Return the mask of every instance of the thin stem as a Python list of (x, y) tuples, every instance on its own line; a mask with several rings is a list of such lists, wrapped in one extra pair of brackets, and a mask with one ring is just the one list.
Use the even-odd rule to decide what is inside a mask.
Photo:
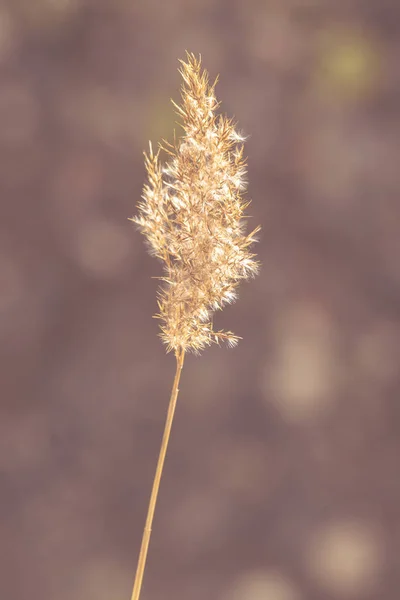
[(139, 600), (142, 584), (148, 550), (151, 534), (153, 520), (161, 478), (173, 420), (179, 390), (178, 388), (184, 360), (184, 350), (179, 350), (176, 355), (176, 372), (169, 402), (168, 411), (159, 455), (151, 494), (149, 502), (147, 515), (143, 533), (140, 551), (131, 600)]

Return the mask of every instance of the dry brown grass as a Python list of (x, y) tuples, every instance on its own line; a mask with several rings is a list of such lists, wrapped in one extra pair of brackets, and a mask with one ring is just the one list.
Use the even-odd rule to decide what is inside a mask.
[(162, 338), (169, 350), (198, 351), (213, 342), (225, 340), (233, 344), (238, 340), (231, 332), (213, 331), (212, 313), (234, 300), (239, 282), (257, 273), (258, 264), (249, 248), (259, 227), (245, 236), (243, 214), (248, 204), (242, 197), (246, 184), (246, 171), (243, 156), (243, 139), (230, 119), (216, 114), (218, 106), (214, 91), (215, 84), (210, 86), (207, 72), (201, 70), (201, 62), (192, 55), (187, 55), (187, 62), (181, 62), (181, 73), (183, 80), (181, 106), (175, 105), (178, 114), (182, 120), (184, 135), (172, 145), (165, 141), (161, 147), (168, 153), (169, 160), (161, 167), (158, 153), (145, 155), (148, 181), (144, 188), (143, 199), (139, 206), (139, 216), (133, 218), (147, 239), (151, 253), (163, 261), (165, 269), (159, 300)]
[[(243, 155), (243, 137), (238, 133), (232, 120), (216, 114), (219, 104), (215, 96), (215, 83), (211, 85), (206, 71), (201, 69), (201, 60), (188, 53), (185, 61), (181, 61), (180, 73), (183, 79), (180, 105), (173, 104), (182, 122), (183, 135), (172, 144), (164, 141), (155, 155), (152, 149), (145, 157), (148, 178), (139, 207), (139, 215), (132, 218), (146, 238), (150, 252), (164, 263), (164, 271), (158, 299), (161, 336), (169, 351), (174, 350), (177, 361), (177, 366), (164, 434), (150, 501), (132, 596), (132, 600), (139, 600), (157, 496), (177, 398), (179, 381), (185, 353), (191, 351), (197, 353), (210, 344), (224, 341), (234, 346), (239, 338), (229, 331), (215, 331), (213, 327), (213, 313), (236, 299), (236, 291), (240, 281), (256, 275), (259, 265), (250, 249), (259, 227), (245, 235), (244, 212), (249, 203), (242, 198), (246, 186), (246, 170)], [(160, 151), (166, 152), (168, 157), (164, 165), (160, 164)]]

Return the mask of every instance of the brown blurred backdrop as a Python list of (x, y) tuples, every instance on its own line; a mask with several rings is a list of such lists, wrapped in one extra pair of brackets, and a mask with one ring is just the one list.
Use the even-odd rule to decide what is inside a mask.
[(222, 75), (216, 90), (224, 111), (235, 117), (247, 135), (252, 223), (264, 226), (258, 248), (263, 267), (260, 277), (241, 287), (239, 301), (218, 316), (218, 324), (244, 337), (237, 349), (212, 348), (186, 361), (175, 423), (154, 528), (142, 600), (398, 600), (400, 592), (400, 234), (400, 4), (395, 0), (3, 0), (0, 7), (0, 413), (0, 600), (129, 600), (144, 519), (175, 365), (157, 337), (155, 290), (161, 265), (147, 255), (141, 238), (127, 218), (134, 213), (144, 179), (142, 152), (149, 143), (172, 135), (175, 117), (169, 98), (178, 98), (178, 60), (186, 50), (201, 54), (211, 76)]

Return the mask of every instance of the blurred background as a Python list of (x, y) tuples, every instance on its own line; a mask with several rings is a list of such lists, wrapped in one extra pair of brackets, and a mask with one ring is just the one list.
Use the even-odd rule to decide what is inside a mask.
[(252, 225), (263, 224), (258, 250), (263, 266), (260, 277), (241, 286), (239, 301), (218, 315), (217, 324), (244, 337), (235, 351), (215, 347), (185, 361), (177, 414), (163, 478), (142, 600), (355, 600), (397, 600), (400, 587), (400, 234), (400, 4), (395, 0), (2, 0), (0, 7), (0, 549), (0, 597), (9, 600), (129, 600), (142, 531), (175, 365), (157, 337), (156, 288), (161, 266), (147, 254), (142, 239), (127, 218), (135, 213), (145, 176), (142, 151), (163, 137), (171, 137), (176, 118), (169, 98), (179, 99), (178, 61), (186, 50), (201, 54), (211, 77), (222, 75), (216, 91), (224, 112), (235, 117), (247, 135)]

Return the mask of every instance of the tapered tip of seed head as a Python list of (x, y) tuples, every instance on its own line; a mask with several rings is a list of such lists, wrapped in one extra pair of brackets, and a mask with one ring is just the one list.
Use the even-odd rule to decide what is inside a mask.
[(198, 56), (197, 56), (193, 53), (186, 50), (185, 53), (186, 57), (186, 61), (182, 59), (178, 59), (179, 63), (183, 66), (187, 65), (188, 64), (192, 66), (197, 66), (195, 67), (200, 68), (202, 62), (202, 58), (200, 52)]

